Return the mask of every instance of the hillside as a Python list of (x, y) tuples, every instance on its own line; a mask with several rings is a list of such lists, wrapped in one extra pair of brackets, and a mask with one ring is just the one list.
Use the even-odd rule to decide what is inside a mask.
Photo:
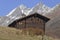
[(56, 38), (60, 38), (60, 16), (59, 16), (55, 18), (46, 23), (46, 31), (45, 29), (46, 34)]
[[(16, 29), (14, 28), (4, 27), (0, 27), (0, 40), (41, 40), (42, 38), (42, 36), (36, 36), (24, 35), (22, 34), (21, 30)], [(50, 37), (44, 36), (44, 39), (49, 40), (47, 39), (52, 40), (56, 40)]]
[(60, 4), (57, 5), (51, 9), (51, 10), (48, 14), (47, 12), (45, 16), (51, 19), (55, 18), (56, 17), (60, 16)]

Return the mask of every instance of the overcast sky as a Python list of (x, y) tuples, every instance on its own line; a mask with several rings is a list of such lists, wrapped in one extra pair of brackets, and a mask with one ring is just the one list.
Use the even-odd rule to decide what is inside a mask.
[(30, 8), (31, 8), (38, 3), (41, 2), (49, 7), (53, 7), (58, 4), (60, 3), (60, 0), (0, 0), (0, 16), (4, 16), (8, 14), (11, 10), (20, 5), (23, 4)]

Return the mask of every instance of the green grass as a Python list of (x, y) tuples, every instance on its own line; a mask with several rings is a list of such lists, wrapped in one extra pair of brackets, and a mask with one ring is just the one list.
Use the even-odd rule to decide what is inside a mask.
[[(22, 34), (22, 30), (17, 29), (13, 28), (5, 27), (0, 27), (0, 40), (42, 40), (42, 36), (35, 36), (37, 35), (33, 36), (27, 35)], [(50, 39), (48, 40), (55, 40), (53, 38), (49, 37), (49, 38), (46, 36), (44, 36), (44, 39), (46, 40)]]

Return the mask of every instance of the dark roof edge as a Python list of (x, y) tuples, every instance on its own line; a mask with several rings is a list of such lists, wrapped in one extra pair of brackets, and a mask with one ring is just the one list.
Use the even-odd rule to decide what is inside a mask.
[[(29, 15), (16, 20), (11, 23), (11, 24), (17, 21), (22, 20), (28, 17), (35, 15), (38, 15), (36, 16), (42, 19), (47, 22), (50, 20), (50, 19), (38, 13), (34, 13), (34, 14)], [(10, 24), (9, 23), (9, 25), (10, 25)]]
[(38, 17), (46, 21), (46, 22), (50, 20), (50, 19), (40, 14), (36, 13), (29, 15), (16, 20), (14, 21), (16, 21), (29, 17), (35, 15), (40, 15), (36, 17)]

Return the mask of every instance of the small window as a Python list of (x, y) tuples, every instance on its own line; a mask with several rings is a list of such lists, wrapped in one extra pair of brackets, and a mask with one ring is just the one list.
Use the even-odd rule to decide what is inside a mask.
[(20, 25), (24, 23), (20, 22), (19, 22)]

